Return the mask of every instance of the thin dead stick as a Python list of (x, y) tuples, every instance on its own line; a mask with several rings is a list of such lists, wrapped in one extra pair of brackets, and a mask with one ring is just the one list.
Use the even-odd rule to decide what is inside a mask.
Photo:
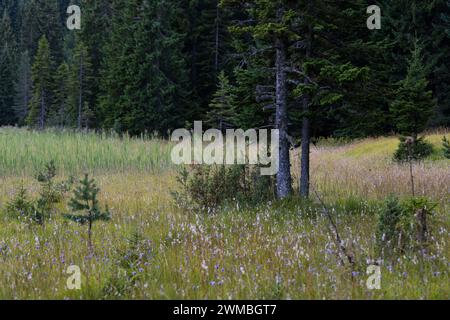
[[(354, 260), (353, 256), (349, 253), (348, 253), (347, 249), (344, 245), (341, 238), (336, 224), (335, 223), (329, 210), (323, 201), (316, 189), (311, 185), (311, 188), (315, 194), (319, 201), (326, 215), (335, 234), (336, 240), (336, 242), (339, 248), (344, 255), (347, 259), (350, 265), (354, 266)], [(344, 264), (342, 258), (340, 258), (342, 263)]]

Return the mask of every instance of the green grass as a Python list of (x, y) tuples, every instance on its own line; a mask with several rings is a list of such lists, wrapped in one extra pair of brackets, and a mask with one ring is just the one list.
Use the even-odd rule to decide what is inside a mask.
[[(244, 210), (236, 208), (211, 216), (185, 212), (173, 203), (170, 192), (177, 188), (175, 171), (168, 161), (169, 149), (167, 143), (160, 141), (96, 136), (92, 134), (45, 132), (37, 133), (15, 129), (0, 129), (0, 145), (9, 151), (1, 154), (0, 189), (0, 212), (21, 184), (29, 187), (30, 195), (36, 197), (39, 190), (33, 176), (34, 170), (50, 159), (55, 159), (60, 168), (59, 179), (72, 173), (79, 176), (85, 171), (94, 172), (100, 189), (100, 203), (109, 205), (113, 220), (109, 223), (99, 222), (94, 225), (94, 254), (90, 255), (86, 244), (87, 228), (63, 219), (61, 214), (67, 212), (67, 203), (61, 203), (45, 227), (25, 225), (0, 213), (0, 299), (346, 299), (447, 299), (450, 295), (449, 252), (448, 241), (450, 232), (448, 187), (450, 178), (444, 160), (432, 161), (416, 167), (417, 191), (440, 203), (433, 227), (433, 253), (421, 266), (417, 256), (403, 256), (393, 263), (386, 261), (382, 264), (382, 289), (375, 292), (366, 288), (366, 266), (378, 258), (375, 245), (376, 215), (383, 200), (390, 192), (406, 197), (409, 193), (408, 168), (392, 163), (382, 141), (371, 139), (348, 145), (323, 147), (312, 151), (312, 181), (334, 213), (337, 224), (346, 245), (358, 261), (356, 270), (340, 265), (337, 255), (338, 251), (327, 221), (315, 199), (306, 203), (294, 197), (286, 201)], [(78, 265), (82, 272), (82, 289), (74, 292), (66, 288), (67, 266)], [(137, 232), (142, 236), (138, 246), (131, 246), (129, 240)], [(346, 152), (355, 149), (362, 150), (351, 156)], [(295, 160), (292, 171), (297, 172)], [(33, 157), (28, 150), (35, 150)]]
[[(376, 157), (392, 158), (392, 156), (397, 148), (399, 144), (399, 139), (395, 137), (384, 137), (380, 138), (364, 140), (358, 143), (352, 144), (350, 148), (343, 153), (343, 156), (355, 158)], [(432, 143), (434, 148), (434, 152), (432, 156), (430, 156), (430, 160), (443, 160), (444, 158), (442, 150), (442, 137), (446, 134), (432, 134), (426, 136), (426, 141)]]
[(92, 133), (76, 133), (72, 131), (61, 131), (51, 130), (39, 132), (13, 128), (1, 128), (0, 133), (0, 175), (15, 175), (32, 174), (51, 160), (55, 162), (60, 171), (66, 174), (73, 174), (87, 171), (96, 173), (107, 172), (122, 172), (130, 170), (156, 172), (166, 169), (171, 165), (170, 158), (170, 145), (164, 141), (156, 140), (151, 140), (147, 138), (136, 139), (125, 136), (121, 139), (107, 134), (99, 135)]

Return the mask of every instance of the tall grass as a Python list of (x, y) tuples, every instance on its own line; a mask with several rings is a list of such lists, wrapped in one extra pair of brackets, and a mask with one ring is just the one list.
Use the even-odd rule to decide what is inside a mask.
[(120, 138), (109, 134), (81, 133), (65, 130), (50, 130), (39, 132), (13, 128), (0, 128), (0, 175), (26, 175), (31, 174), (53, 159), (60, 171), (66, 174), (74, 174), (86, 171), (97, 173), (106, 172), (123, 172), (129, 170), (156, 172), (166, 169), (170, 166), (170, 145), (162, 140), (150, 139), (145, 137), (133, 138), (126, 136)]
[[(378, 259), (376, 248), (376, 218), (373, 206), (391, 192), (403, 195), (409, 194), (407, 169), (391, 162), (388, 151), (379, 152), (378, 140), (368, 140), (342, 146), (320, 147), (312, 151), (313, 183), (325, 196), (327, 202), (336, 214), (336, 222), (346, 246), (356, 258), (359, 269), (353, 270), (339, 264), (337, 257), (338, 249), (328, 229), (328, 222), (320, 213), (314, 214), (316, 206), (296, 199), (252, 209), (231, 208), (229, 212), (210, 216), (188, 214), (174, 204), (169, 191), (177, 188), (175, 171), (170, 168), (169, 145), (162, 141), (48, 131), (38, 133), (9, 128), (0, 130), (0, 148), (6, 151), (0, 154), (0, 211), (22, 183), (29, 188), (30, 197), (36, 196), (39, 191), (30, 173), (52, 158), (65, 173), (77, 173), (86, 169), (97, 172), (95, 177), (100, 188), (100, 203), (108, 203), (112, 216), (111, 223), (98, 222), (93, 233), (94, 255), (90, 254), (86, 242), (86, 229), (63, 219), (60, 213), (66, 213), (67, 206), (61, 203), (58, 213), (43, 227), (23, 224), (0, 213), (0, 299), (289, 299), (445, 299), (450, 296), (449, 247), (448, 188), (449, 184), (448, 160), (428, 161), (415, 167), (419, 191), (440, 202), (439, 223), (432, 236), (433, 254), (426, 257), (424, 265), (419, 265), (417, 257), (402, 256), (392, 263), (381, 261), (382, 271), (381, 290), (369, 291), (366, 286), (366, 267)], [(67, 269), (71, 265), (80, 266), (82, 274), (82, 289), (73, 291), (66, 289)], [(133, 249), (127, 240), (137, 233), (143, 238), (143, 245)], [(298, 172), (298, 155), (294, 154), (293, 173)], [(366, 150), (359, 155), (347, 153), (358, 148)], [(140, 258), (136, 261), (125, 261), (133, 256)], [(393, 154), (395, 138), (389, 146)]]

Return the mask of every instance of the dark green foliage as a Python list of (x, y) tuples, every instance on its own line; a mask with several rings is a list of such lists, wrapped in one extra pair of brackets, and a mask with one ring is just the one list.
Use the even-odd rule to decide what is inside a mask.
[(112, 33), (107, 46), (105, 46), (105, 62), (103, 70), (102, 92), (100, 103), (104, 119), (104, 126), (123, 132), (127, 131), (131, 134), (139, 134), (145, 131), (167, 135), (167, 131), (184, 125), (184, 120), (192, 112), (187, 102), (187, 76), (185, 60), (182, 53), (183, 45), (183, 35), (180, 30), (178, 17), (180, 13), (179, 2), (172, 0), (151, 0), (144, 3), (140, 0), (126, 1), (113, 1), (113, 7), (116, 13), (112, 19)]
[(56, 205), (64, 200), (64, 196), (70, 189), (73, 182), (71, 177), (65, 182), (55, 182), (56, 172), (56, 167), (53, 161), (49, 162), (51, 163), (46, 164), (44, 169), (36, 175), (36, 180), (41, 184), (40, 190), (39, 197), (36, 201), (35, 207), (36, 215), (40, 217), (42, 224), (44, 220), (50, 218), (54, 213)]
[(425, 129), (433, 110), (435, 103), (432, 96), (432, 92), (428, 90), (428, 82), (426, 78), (426, 71), (422, 57), (422, 50), (417, 42), (410, 60), (406, 77), (398, 83), (397, 90), (394, 92), (395, 98), (391, 105), (391, 111), (394, 117), (398, 132), (405, 135), (409, 135), (416, 139), (420, 132)]
[(146, 268), (149, 264), (153, 255), (153, 249), (151, 241), (143, 237), (139, 231), (134, 231), (129, 238), (126, 239), (127, 243), (125, 248), (117, 252), (117, 269), (113, 276), (109, 279), (107, 284), (104, 286), (103, 291), (105, 298), (121, 298), (126, 296), (127, 292), (135, 286), (137, 282), (141, 280), (145, 274)]
[(19, 219), (20, 221), (42, 223), (42, 218), (36, 210), (33, 201), (28, 199), (27, 190), (22, 185), (21, 187), (15, 196), (6, 206), (6, 214), (10, 217)]
[(181, 206), (187, 209), (200, 210), (204, 212), (213, 213), (219, 209), (233, 203), (243, 205), (257, 205), (274, 199), (274, 184), (273, 177), (265, 176), (261, 176), (258, 167), (252, 166), (237, 165), (227, 166), (205, 166), (195, 165), (189, 172), (185, 167), (181, 170), (177, 179), (181, 190), (173, 193), (176, 203)]
[(82, 181), (81, 179), (79, 186), (75, 188), (73, 195), (69, 203), (69, 206), (73, 213), (63, 215), (67, 219), (76, 222), (82, 225), (88, 225), (88, 240), (89, 248), (92, 249), (92, 227), (94, 222), (99, 221), (108, 221), (112, 218), (107, 208), (103, 211), (101, 211), (97, 197), (99, 190), (95, 183), (95, 180), (89, 178), (87, 173)]
[(399, 146), (394, 155), (394, 160), (398, 162), (415, 161), (423, 160), (425, 158), (429, 156), (433, 153), (433, 145), (430, 143), (424, 140), (424, 137), (420, 137), (416, 139), (412, 139), (412, 143), (410, 144), (407, 143), (408, 138), (404, 137), (401, 137)]
[(442, 140), (443, 145), (443, 149), (444, 157), (448, 159), (450, 159), (450, 143), (446, 137), (444, 136)]
[(64, 195), (70, 190), (73, 183), (72, 177), (63, 182), (55, 182), (56, 172), (56, 168), (53, 161), (47, 164), (46, 164), (44, 169), (36, 174), (36, 179), (40, 185), (39, 197), (36, 199), (28, 199), (27, 190), (22, 186), (15, 197), (9, 202), (6, 208), (7, 215), (17, 218), (22, 221), (30, 223), (33, 222), (43, 225), (47, 219), (51, 218), (55, 211), (56, 205), (60, 203), (64, 200)]
[(46, 38), (42, 37), (39, 42), (38, 50), (32, 68), (33, 94), (29, 113), (27, 119), (27, 123), (29, 126), (36, 127), (42, 130), (46, 124), (49, 110), (52, 103), (53, 70), (53, 62), (51, 56), (49, 44)]
[(23, 51), (19, 58), (17, 73), (17, 77), (15, 85), (14, 109), (15, 115), (19, 125), (25, 125), (25, 120), (28, 114), (28, 110), (31, 98), (32, 91), (31, 84), (32, 86), (31, 73), (31, 64), (29, 55), (28, 51)]
[(0, 24), (0, 125), (12, 125), (15, 123), (16, 119), (13, 109), (14, 101), (14, 91), (16, 54), (16, 44), (12, 28), (11, 27), (11, 21), (5, 10), (1, 17)]
[(403, 210), (397, 198), (391, 196), (391, 197), (386, 200), (385, 207), (380, 213), (378, 218), (377, 233), (377, 239), (379, 247), (382, 248), (382, 247), (386, 248), (390, 247), (393, 248), (397, 246), (400, 234), (398, 228), (402, 213)]
[(380, 212), (378, 219), (377, 230), (377, 242), (379, 250), (384, 256), (388, 257), (394, 254), (400, 254), (408, 252), (418, 249), (423, 250), (429, 246), (429, 237), (433, 223), (429, 219), (432, 215), (437, 205), (425, 197), (414, 197), (401, 200), (392, 196), (387, 199), (384, 207)]
[(73, 83), (71, 81), (69, 66), (67, 63), (62, 63), (57, 69), (54, 77), (55, 83), (54, 98), (52, 107), (49, 113), (49, 122), (52, 126), (67, 127), (74, 126), (75, 121), (74, 118), (75, 100), (72, 93), (75, 91), (73, 87)]
[(222, 71), (218, 78), (218, 87), (216, 92), (213, 96), (213, 98), (210, 104), (210, 110), (208, 113), (207, 123), (212, 127), (222, 129), (233, 127), (236, 123), (235, 117), (237, 112), (236, 111), (236, 96), (234, 93), (234, 87), (230, 83), (228, 78)]
[[(21, 1), (3, 0), (0, 7), (0, 125), (28, 124), (39, 129), (46, 126), (88, 127), (94, 129), (112, 129), (133, 134), (153, 132), (166, 136), (168, 130), (191, 126), (194, 120), (217, 122), (216, 108), (223, 90), (216, 87), (222, 70), (228, 77), (228, 97), (233, 96), (233, 114), (230, 125), (244, 129), (273, 126), (275, 121), (275, 39), (285, 43), (287, 80), (288, 132), (295, 140), (300, 140), (303, 119), (308, 118), (312, 138), (327, 136), (360, 137), (387, 134), (395, 129), (402, 134), (414, 136), (426, 128), (450, 125), (450, 1), (384, 0), (376, 1), (382, 9), (382, 29), (367, 31), (365, 14), (368, 3), (364, 0), (312, 1), (162, 0), (77, 0), (33, 0)], [(65, 27), (68, 4), (79, 4), (82, 9), (82, 30), (70, 31)], [(412, 59), (408, 58), (418, 38), (421, 44)], [(80, 56), (88, 72), (84, 73), (80, 82)], [(47, 39), (47, 48), (39, 47), (39, 39)], [(63, 82), (66, 65), (70, 76)], [(35, 70), (31, 78), (31, 64)]]

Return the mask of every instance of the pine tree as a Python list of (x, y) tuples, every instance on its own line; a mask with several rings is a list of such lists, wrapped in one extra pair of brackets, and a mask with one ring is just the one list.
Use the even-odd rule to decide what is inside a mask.
[(269, 79), (274, 82), (270, 83), (260, 84), (274, 87), (273, 93), (268, 96), (273, 96), (273, 103), (275, 110), (275, 122), (274, 127), (279, 130), (279, 170), (277, 176), (277, 198), (285, 198), (292, 193), (292, 184), (290, 158), (289, 152), (290, 148), (288, 130), (289, 121), (288, 106), (288, 85), (287, 70), (289, 62), (289, 43), (294, 40), (296, 36), (292, 31), (294, 12), (297, 7), (296, 3), (289, 1), (270, 1), (266, 0), (248, 1), (239, 1), (229, 0), (222, 3), (240, 10), (246, 14), (232, 29), (234, 35), (242, 40), (236, 44), (244, 57), (258, 52), (259, 59), (267, 63), (263, 68), (270, 68), (275, 71)]
[(90, 124), (95, 127), (99, 127), (102, 118), (100, 111), (97, 105), (99, 99), (101, 78), (100, 71), (103, 58), (102, 52), (110, 35), (110, 24), (112, 12), (111, 8), (112, 4), (110, 0), (81, 0), (82, 16), (82, 22), (81, 29), (77, 34), (76, 41), (80, 41), (85, 45), (88, 52), (89, 58), (92, 64), (92, 72), (89, 87), (90, 94), (85, 96), (83, 100), (87, 102), (90, 108), (92, 114)]
[(67, 214), (63, 216), (67, 219), (76, 222), (82, 225), (88, 225), (88, 245), (91, 252), (92, 250), (92, 228), (95, 221), (107, 221), (112, 219), (107, 207), (105, 211), (101, 211), (97, 197), (99, 190), (93, 179), (89, 179), (89, 176), (86, 174), (83, 180), (80, 181), (80, 185), (74, 190), (74, 195), (70, 201), (69, 206), (75, 214)]
[(36, 13), (37, 5), (35, 0), (30, 0), (25, 2), (21, 8), (20, 13), (21, 20), (20, 27), (20, 49), (23, 51), (28, 51), (30, 58), (32, 58), (36, 54), (38, 43), (40, 36), (39, 28), (39, 24)]
[(426, 76), (426, 70), (422, 55), (422, 49), (417, 41), (409, 63), (407, 74), (405, 78), (398, 82), (394, 100), (391, 105), (391, 110), (399, 133), (410, 136), (417, 140), (419, 134), (424, 130), (436, 104), (433, 98), (433, 93), (428, 88), (428, 82)]
[(409, 66), (407, 61), (404, 57), (409, 56), (411, 48), (414, 47), (416, 39), (421, 39), (423, 61), (427, 67), (427, 77), (429, 81), (429, 88), (433, 90), (437, 103), (429, 124), (435, 126), (443, 126), (448, 125), (450, 117), (450, 99), (449, 88), (450, 78), (448, 57), (450, 53), (450, 43), (446, 31), (449, 25), (445, 17), (450, 15), (450, 5), (447, 0), (424, 1), (410, 0), (401, 0), (397, 1), (381, 0), (380, 4), (383, 9), (383, 32), (379, 34), (388, 44), (388, 48), (384, 54), (390, 66), (388, 83), (394, 84), (403, 78)]
[(40, 37), (45, 36), (48, 41), (50, 50), (52, 53), (52, 57), (57, 64), (61, 63), (63, 59), (63, 31), (66, 23), (62, 24), (58, 0), (34, 0), (36, 3), (34, 7), (38, 27), (39, 35)]
[(218, 81), (218, 85), (216, 93), (213, 96), (213, 98), (210, 104), (210, 110), (207, 116), (207, 124), (215, 128), (219, 128), (221, 130), (231, 127), (234, 127), (236, 123), (235, 117), (236, 115), (236, 96), (233, 91), (234, 91), (234, 87), (230, 83), (228, 78), (223, 71), (219, 74)]
[(220, 5), (220, 1), (216, 0), (181, 0), (181, 6), (186, 18), (184, 29), (186, 33), (184, 37), (185, 46), (184, 50), (189, 71), (189, 80), (192, 111), (193, 120), (198, 120), (203, 119), (209, 105), (211, 99), (216, 89), (217, 78), (221, 70), (232, 71), (229, 67), (230, 61), (228, 54), (231, 49), (228, 28), (231, 18), (231, 13), (229, 8)]
[(79, 41), (76, 46), (73, 57), (73, 63), (71, 67), (72, 77), (72, 92), (76, 101), (77, 109), (76, 117), (77, 121), (77, 127), (79, 130), (83, 128), (83, 123), (88, 124), (85, 120), (87, 119), (86, 112), (90, 113), (90, 111), (85, 109), (88, 104), (84, 103), (89, 101), (88, 97), (91, 95), (92, 75), (92, 65), (90, 56), (86, 47), (83, 42)]
[(5, 11), (0, 22), (0, 125), (12, 125), (16, 121), (13, 109), (14, 101), (14, 96), (15, 66), (16, 48), (14, 35), (11, 26), (11, 21), (6, 11)]
[(105, 126), (121, 132), (127, 131), (131, 134), (138, 134), (145, 131), (167, 135), (168, 130), (181, 127), (189, 116), (190, 111), (186, 100), (187, 92), (187, 75), (184, 58), (182, 53), (183, 45), (182, 41), (183, 37), (176, 27), (179, 10), (178, 2), (173, 0), (158, 0), (145, 1), (137, 0), (125, 2), (118, 0), (113, 3), (116, 14), (113, 18), (112, 25), (111, 38), (105, 48), (105, 63), (103, 70), (101, 105)]
[(32, 94), (31, 89), (31, 65), (29, 56), (28, 51), (24, 51), (20, 56), (19, 61), (17, 72), (17, 80), (15, 86), (15, 96), (14, 111), (19, 125), (23, 125), (28, 114), (28, 110), (30, 103)]
[(317, 131), (322, 121), (326, 123), (332, 122), (327, 114), (328, 109), (338, 109), (350, 108), (355, 111), (355, 105), (361, 104), (361, 97), (355, 96), (355, 92), (366, 92), (363, 85), (368, 78), (369, 69), (368, 62), (360, 58), (360, 49), (365, 47), (365, 37), (357, 38), (356, 35), (368, 34), (364, 19), (360, 17), (360, 8), (365, 6), (359, 1), (341, 1), (337, 3), (330, 3), (326, 1), (298, 1), (298, 7), (292, 15), (294, 38), (292, 42), (292, 54), (288, 70), (290, 82), (294, 84), (292, 97), (293, 105), (290, 112), (292, 123), (301, 122), (301, 132), (297, 134), (295, 128), (290, 129), (293, 136), (300, 134), (301, 140), (301, 154), (300, 195), (306, 198), (310, 195), (310, 146), (313, 133)]
[(38, 49), (32, 69), (33, 94), (29, 114), (27, 118), (27, 124), (30, 126), (37, 127), (42, 130), (46, 123), (49, 108), (52, 104), (51, 93), (53, 83), (52, 68), (53, 63), (50, 54), (49, 44), (45, 36), (40, 39)]
[(49, 117), (50, 124), (62, 127), (70, 126), (74, 126), (75, 120), (75, 116), (74, 115), (75, 111), (74, 107), (75, 103), (73, 95), (74, 89), (74, 84), (70, 81), (72, 80), (70, 71), (68, 63), (63, 62), (58, 68), (54, 76), (55, 88), (53, 92), (54, 96), (53, 103)]

